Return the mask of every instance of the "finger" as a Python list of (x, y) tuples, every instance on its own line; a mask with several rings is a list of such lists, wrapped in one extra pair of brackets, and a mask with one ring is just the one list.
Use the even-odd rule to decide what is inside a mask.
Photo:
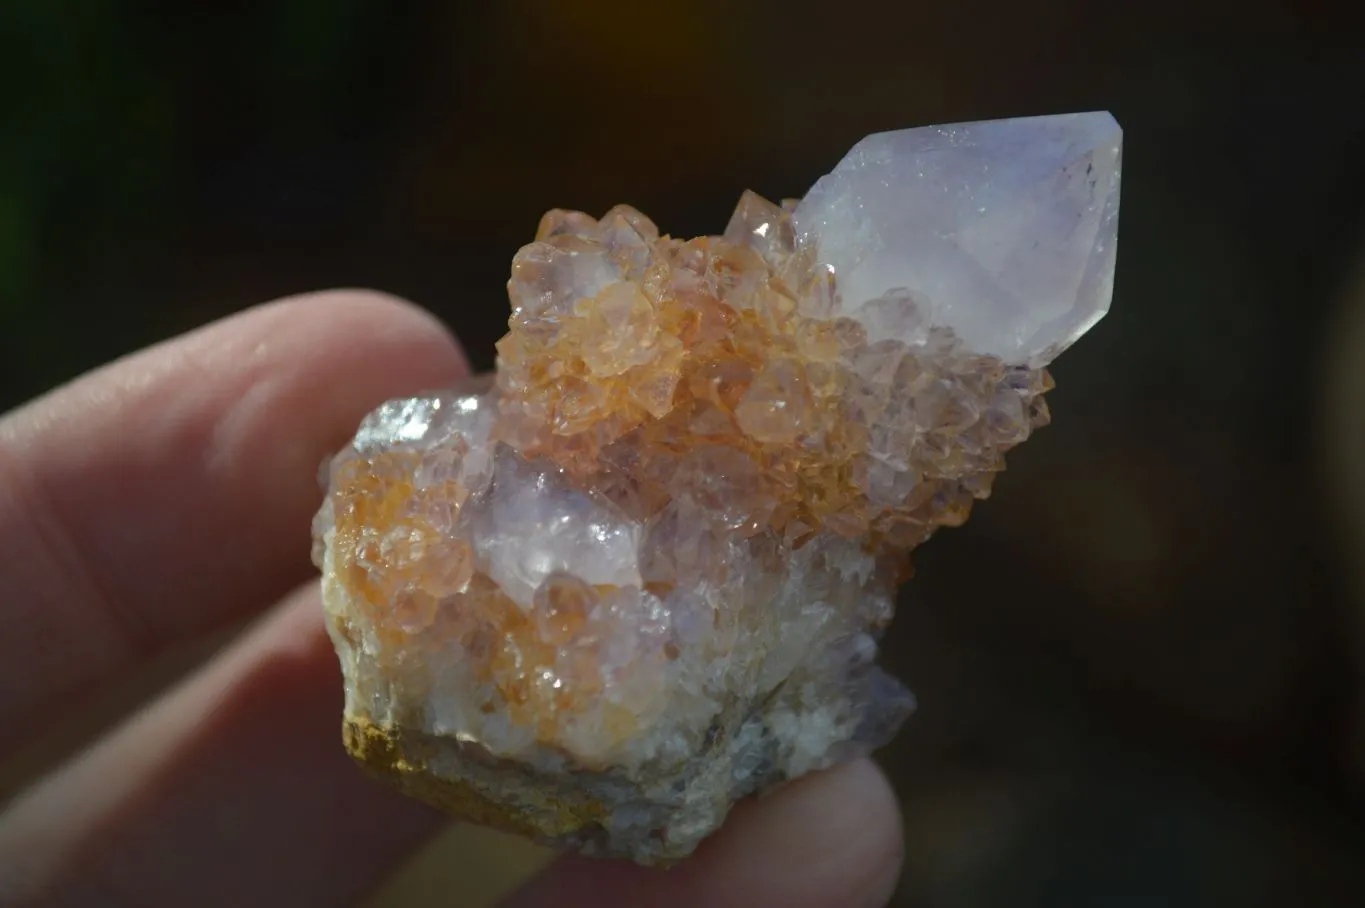
[(506, 903), (505, 908), (721, 908), (769, 905), (790, 908), (875, 908), (886, 905), (895, 888), (902, 861), (902, 829), (897, 803), (885, 778), (872, 762), (861, 760), (800, 780), (767, 799), (739, 806), (723, 828), (692, 857), (674, 868), (663, 870), (577, 858), (563, 858)]
[(0, 634), (0, 756), (36, 724), (48, 703), (59, 702), (167, 643), (238, 619), (278, 597), (308, 575), (309, 521), (322, 496), (316, 480), (320, 462), (355, 430), (362, 414), (387, 398), (449, 383), (468, 372), (455, 341), (429, 314), (383, 295), (351, 291), (319, 294), (269, 304), (110, 365), (0, 420), (0, 576), (5, 577), (4, 634)]
[(326, 906), (355, 903), (440, 822), (437, 813), (368, 779), (352, 763), (339, 741), (342, 694), (335, 655), (322, 627), (322, 608), (315, 585), (292, 597), (219, 658), (82, 757), (26, 795), (0, 821), (0, 904), (181, 906)]

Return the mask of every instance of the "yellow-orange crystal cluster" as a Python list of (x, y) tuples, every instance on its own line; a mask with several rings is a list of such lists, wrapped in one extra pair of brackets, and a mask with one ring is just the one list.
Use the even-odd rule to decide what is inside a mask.
[(645, 519), (673, 497), (672, 487), (685, 486), (741, 534), (775, 531), (796, 546), (820, 530), (868, 542), (877, 552), (906, 553), (940, 525), (959, 525), (1003, 465), (1003, 453), (1049, 419), (1042, 393), (1052, 386), (1046, 373), (962, 350), (949, 329), (933, 327), (910, 293), (894, 292), (873, 303), (898, 330), (894, 339), (876, 339), (888, 331), (833, 312), (833, 277), (813, 261), (814, 250), (796, 251), (789, 211), (746, 192), (723, 237), (671, 240), (636, 209), (619, 205), (598, 222), (579, 212), (550, 211), (541, 222), (536, 241), (513, 259), (511, 332), (498, 344), (502, 415), (495, 434), (528, 457), (546, 456), (578, 480), (595, 484), (631, 515)]
[[(746, 192), (722, 236), (673, 240), (632, 207), (618, 206), (602, 217), (552, 210), (512, 263), (510, 331), (500, 342), (494, 383), (387, 403), (371, 415), (328, 470), (329, 495), (314, 525), (329, 623), (347, 682), (347, 742), (359, 760), (411, 792), (485, 821), (587, 851), (660, 864), (683, 856), (722, 821), (734, 799), (883, 744), (914, 706), (909, 692), (875, 666), (876, 636), (890, 618), (896, 585), (908, 575), (909, 553), (940, 526), (960, 524), (1004, 464), (1003, 454), (1047, 421), (1045, 361), (1095, 319), (1076, 307), (1011, 327), (960, 317), (975, 346), (957, 332), (952, 297), (927, 295), (910, 280), (850, 299), (845, 284), (872, 281), (857, 263), (885, 270), (887, 237), (869, 234), (859, 187), (896, 157), (865, 152), (817, 185), (805, 202), (777, 205)], [(1073, 175), (1092, 195), (1060, 196), (1098, 227), (1054, 245), (1085, 266), (1071, 284), (1024, 258), (1001, 258), (1032, 287), (1091, 287), (1102, 244), (1110, 187), (1092, 180)], [(1017, 210), (992, 229), (1019, 232)]]

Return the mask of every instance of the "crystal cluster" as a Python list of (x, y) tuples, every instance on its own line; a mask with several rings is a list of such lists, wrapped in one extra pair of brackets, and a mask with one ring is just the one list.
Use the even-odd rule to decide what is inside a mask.
[(665, 864), (688, 854), (739, 798), (885, 744), (914, 706), (910, 692), (875, 666), (877, 642), (914, 549), (939, 527), (960, 525), (1004, 465), (1004, 453), (1048, 420), (1046, 363), (1101, 318), (1110, 303), (1117, 223), (1120, 131), (1109, 114), (1083, 114), (889, 132), (864, 139), (800, 201), (777, 205), (746, 192), (722, 236), (674, 240), (634, 209), (620, 205), (602, 217), (552, 210), (511, 265), (511, 316), (492, 383), (385, 403), (328, 467), (328, 495), (314, 526), (329, 626), (346, 676), (345, 743), (364, 766), (410, 792), (470, 818), (591, 853)]

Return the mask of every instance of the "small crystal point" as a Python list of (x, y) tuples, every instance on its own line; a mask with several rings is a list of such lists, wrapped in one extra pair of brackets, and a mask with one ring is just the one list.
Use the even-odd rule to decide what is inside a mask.
[(842, 312), (860, 319), (863, 306), (893, 290), (905, 290), (930, 304), (933, 324), (951, 329), (969, 350), (1021, 365), (1042, 366), (1090, 329), (1108, 310), (1112, 294), (1118, 220), (1122, 132), (1110, 113), (1094, 112), (917, 128), (871, 135), (856, 144), (831, 173), (816, 182), (793, 216), (799, 242), (835, 271)]

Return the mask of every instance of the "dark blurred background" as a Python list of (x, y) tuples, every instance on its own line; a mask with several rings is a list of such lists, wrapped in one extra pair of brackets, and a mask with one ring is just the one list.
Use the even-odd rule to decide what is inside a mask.
[[(972, 523), (927, 545), (886, 647), (888, 661), (919, 693), (922, 710), (882, 758), (903, 799), (910, 852), (897, 904), (951, 908), (1094, 906), (1365, 905), (1365, 164), (1365, 49), (1347, 3), (1099, 3), (1083, 0), (862, 3), (851, 0), (422, 4), (373, 0), (184, 3), (4, 0), (0, 23), (0, 406), (9, 407), (101, 362), (274, 296), (338, 285), (377, 287), (419, 301), (450, 323), (482, 368), (505, 325), (507, 264), (546, 208), (636, 204), (675, 236), (719, 231), (744, 187), (774, 198), (798, 195), (862, 135), (882, 129), (1001, 116), (1108, 108), (1126, 129), (1118, 283), (1111, 316), (1055, 368), (1054, 425), (1023, 448)], [(476, 864), (495, 890), (542, 856), (509, 840), (459, 830), (438, 843), (378, 898), (386, 906), (436, 905), (478, 889)]]

